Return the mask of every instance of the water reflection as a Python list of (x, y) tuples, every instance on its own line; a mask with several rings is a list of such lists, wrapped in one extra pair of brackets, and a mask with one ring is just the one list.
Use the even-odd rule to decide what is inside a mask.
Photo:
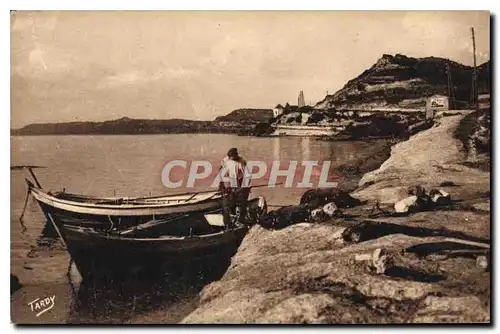
[[(173, 268), (168, 272), (136, 276), (132, 275), (125, 281), (103, 283), (87, 282), (83, 281), (73, 299), (67, 322), (76, 324), (89, 323), (112, 324), (131, 322), (142, 323), (141, 318), (147, 316), (149, 322), (158, 323), (177, 323), (190, 313), (196, 307), (199, 293), (204, 286), (215, 280), (220, 279), (230, 263), (229, 259), (220, 259), (217, 266), (189, 267), (182, 267)], [(149, 316), (157, 311), (171, 309), (157, 314), (157, 318)]]
[[(311, 148), (316, 149), (320, 149), (321, 142), (313, 142), (316, 140), (309, 137), (277, 137), (272, 139), (272, 155), (274, 161), (282, 161), (283, 158), (285, 162), (293, 159), (294, 160), (305, 161), (314, 160), (311, 153)], [(298, 148), (299, 152), (296, 152)], [(327, 151), (323, 152), (327, 154)]]
[[(134, 323), (178, 323), (196, 308), (199, 298), (199, 293), (204, 286), (214, 280), (220, 278), (220, 273), (216, 275), (194, 275), (183, 276), (173, 275), (160, 278), (138, 279), (132, 278), (124, 282), (100, 286), (85, 282), (74, 288), (71, 284), (62, 282), (45, 283), (33, 286), (24, 286), (13, 294), (11, 298), (11, 321), (17, 324), (111, 324)], [(30, 303), (34, 300), (48, 298), (54, 298), (54, 307), (37, 317), (38, 310), (31, 310)]]
[(280, 146), (281, 139), (279, 136), (278, 138), (274, 138), (272, 139), (273, 143), (273, 160), (276, 161), (280, 161), (281, 159), (280, 160), (281, 144)]
[(302, 161), (309, 161), (310, 159), (310, 149), (311, 145), (310, 141), (310, 137), (301, 137), (301, 151)]
[[(199, 293), (204, 286), (215, 280), (220, 279), (229, 266), (232, 254), (225, 253), (207, 261), (197, 262), (189, 261), (164, 268), (156, 267), (146, 272), (132, 273), (125, 279), (118, 281), (82, 281), (75, 265), (68, 259), (65, 274), (59, 268), (60, 273), (65, 276), (66, 283), (62, 282), (45, 283), (22, 287), (12, 296), (12, 321), (21, 324), (55, 323), (94, 324), (149, 323), (177, 323), (195, 309), (197, 305)], [(36, 239), (36, 243), (27, 254), (27, 258), (35, 260), (52, 257), (51, 253), (63, 251), (61, 243), (57, 236), (50, 235), (47, 223), (41, 234)], [(54, 308), (39, 318), (29, 307), (30, 300), (55, 296), (56, 304)]]

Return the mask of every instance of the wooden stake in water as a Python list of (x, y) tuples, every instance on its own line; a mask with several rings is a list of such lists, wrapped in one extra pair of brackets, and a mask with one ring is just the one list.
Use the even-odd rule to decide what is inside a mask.
[[(49, 219), (56, 231), (61, 241), (68, 253), (70, 257), (70, 262), (68, 268), (68, 274), (67, 272), (68, 278), (69, 278), (71, 283), (71, 276), (70, 278), (71, 272), (70, 273), (71, 267), (71, 263), (75, 263), (67, 246), (66, 242), (65, 242), (61, 232), (50, 213), (47, 213), (47, 215)], [(79, 272), (80, 276), (80, 280), (81, 280), (83, 276), (82, 273)]]

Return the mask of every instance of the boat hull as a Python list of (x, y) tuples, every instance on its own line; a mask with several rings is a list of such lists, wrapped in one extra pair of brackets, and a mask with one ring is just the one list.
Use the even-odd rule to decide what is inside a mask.
[(84, 280), (103, 281), (121, 280), (132, 275), (146, 274), (150, 275), (168, 272), (180, 271), (189, 271), (213, 261), (227, 262), (236, 251), (247, 231), (246, 226), (201, 236), (185, 237), (178, 237), (166, 236), (155, 238), (132, 238), (100, 233), (88, 228), (61, 226), (60, 231), (70, 254)]
[[(183, 201), (181, 195), (181, 200), (171, 200), (179, 197), (174, 196), (168, 197), (164, 197), (162, 202), (156, 198), (145, 198), (131, 203), (109, 204), (92, 203), (72, 201), (46, 193), (36, 188), (32, 188), (31, 192), (49, 221), (49, 215), (54, 219), (57, 224), (92, 227), (107, 229), (117, 228), (120, 229), (138, 225), (151, 220), (169, 220), (183, 217), (187, 218), (191, 215), (199, 215), (210, 212), (216, 212), (222, 209), (222, 201), (220, 195), (215, 192), (209, 193), (197, 199), (192, 195), (183, 195), (188, 199)], [(102, 199), (111, 202), (116, 202), (122, 199)], [(188, 200), (192, 196), (195, 200)]]
[(217, 212), (221, 211), (221, 204), (219, 201), (215, 201), (206, 205), (197, 207), (196, 210), (188, 211), (188, 212), (160, 214), (147, 214), (140, 216), (136, 216), (122, 215), (114, 216), (78, 213), (71, 211), (59, 209), (48, 205), (42, 202), (38, 202), (42, 210), (47, 217), (47, 221), (51, 222), (47, 215), (50, 215), (58, 224), (76, 226), (101, 228), (102, 229), (124, 229), (142, 224), (152, 220), (169, 220), (184, 217), (185, 221), (191, 216), (200, 216), (209, 212)]

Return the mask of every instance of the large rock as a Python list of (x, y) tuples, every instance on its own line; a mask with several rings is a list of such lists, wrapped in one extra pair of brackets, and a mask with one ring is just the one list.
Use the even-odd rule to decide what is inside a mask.
[(449, 193), (441, 189), (432, 189), (429, 195), (433, 204), (436, 206), (442, 206), (447, 205), (451, 203), (451, 197)]
[(279, 229), (291, 225), (303, 222), (307, 222), (310, 218), (310, 212), (307, 208), (296, 206), (286, 206), (274, 211), (269, 212), (269, 214), (263, 216), (259, 223), (263, 227), (269, 229)]
[(322, 209), (324, 213), (330, 217), (332, 217), (338, 210), (338, 209), (334, 202), (330, 202), (330, 203), (325, 204)]
[(311, 211), (311, 219), (309, 220), (316, 222), (320, 222), (326, 220), (328, 217), (325, 213), (322, 208), (318, 208)]
[(294, 324), (307, 323), (311, 324), (318, 323), (328, 323), (324, 310), (330, 308), (335, 308), (337, 301), (328, 295), (326, 294), (308, 293), (304, 293), (284, 300), (263, 314), (261, 318), (257, 319), (257, 323), (268, 324), (285, 324), (296, 323)]
[(422, 302), (416, 313), (412, 318), (412, 322), (417, 323), (469, 323), (488, 322), (490, 321), (489, 312), (485, 310), (479, 298), (473, 296), (459, 297), (443, 297), (427, 296)]
[[(342, 237), (343, 228), (332, 225), (314, 224), (299, 224), (275, 231), (269, 231), (256, 226), (252, 228), (240, 247), (225, 275), (219, 280), (205, 287), (201, 293), (199, 307), (184, 319), (183, 323), (395, 323), (411, 322), (422, 300), (429, 296), (438, 296), (456, 292), (448, 286), (457, 282), (442, 284), (414, 280), (411, 275), (405, 277), (404, 270), (395, 277), (382, 274), (388, 265), (387, 254), (401, 254), (401, 250), (433, 239), (394, 234), (358, 243), (346, 245)], [(483, 321), (483, 314), (472, 310), (463, 314), (471, 321)], [(370, 266), (354, 260), (364, 253), (370, 254)], [(463, 272), (464, 266), (451, 266), (452, 270)], [(437, 270), (435, 264), (425, 264), (430, 271)], [(405, 263), (413, 263), (419, 259), (411, 256)], [(470, 267), (475, 268), (475, 261), (469, 258)], [(478, 273), (487, 277), (488, 273), (477, 269)]]

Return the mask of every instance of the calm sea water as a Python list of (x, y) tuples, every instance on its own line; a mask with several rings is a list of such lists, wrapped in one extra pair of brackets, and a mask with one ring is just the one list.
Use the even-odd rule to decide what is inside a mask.
[[(61, 190), (65, 188), (67, 192), (107, 196), (156, 195), (182, 191), (184, 189), (168, 189), (161, 183), (161, 172), (166, 162), (173, 160), (207, 160), (218, 163), (230, 147), (237, 147), (242, 155), (249, 160), (274, 161), (332, 160), (332, 168), (349, 161), (370, 155), (371, 142), (331, 142), (299, 137), (259, 138), (212, 134), (177, 134), (173, 135), (94, 136), (32, 136), (11, 138), (11, 165), (40, 165), (48, 168), (35, 170), (39, 180), (45, 190)], [(140, 298), (115, 298), (104, 292), (78, 292), (78, 288), (69, 284), (67, 275), (69, 258), (59, 241), (43, 237), (44, 217), (35, 200), (29, 199), (24, 219), (27, 230), (23, 233), (19, 220), (23, 207), (27, 189), (24, 180), (28, 173), (21, 171), (11, 171), (11, 273), (18, 276), (24, 287), (12, 296), (12, 321), (17, 322), (51, 323), (55, 322), (178, 322), (196, 306), (199, 286), (188, 285), (175, 288), (182, 293), (168, 299), (170, 287), (160, 287), (156, 295), (142, 293)], [(281, 185), (274, 188), (260, 188), (252, 190), (252, 196), (264, 195), (270, 204), (297, 204), (303, 189), (284, 189)], [(43, 298), (54, 295), (56, 299), (54, 308), (38, 317), (32, 312), (28, 303), (37, 298)], [(71, 276), (75, 282), (77, 275), (73, 267)]]

